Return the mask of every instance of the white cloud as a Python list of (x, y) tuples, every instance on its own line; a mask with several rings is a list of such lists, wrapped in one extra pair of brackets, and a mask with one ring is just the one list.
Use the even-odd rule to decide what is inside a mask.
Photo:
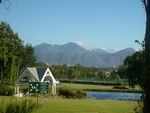
[(107, 52), (113, 53), (121, 50), (120, 48), (110, 48), (112, 49), (108, 48), (102, 47), (99, 49), (101, 49)]
[(80, 41), (74, 41), (76, 42), (72, 42), (82, 47), (87, 47), (89, 45), (85, 43)]
[(119, 48), (112, 48), (114, 49), (110, 49), (109, 51), (116, 52), (122, 50)]
[(108, 49), (104, 47), (99, 48), (103, 50), (105, 51), (108, 51)]

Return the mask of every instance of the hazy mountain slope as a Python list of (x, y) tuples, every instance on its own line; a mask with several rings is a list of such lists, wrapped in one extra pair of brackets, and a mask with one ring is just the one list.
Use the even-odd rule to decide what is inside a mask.
[(134, 49), (130, 48), (125, 49), (117, 52), (115, 53), (108, 53), (100, 49), (88, 50), (74, 43), (68, 43), (64, 45), (52, 45), (45, 43), (38, 45), (34, 47), (35, 49), (36, 56), (38, 61), (46, 62), (47, 63), (51, 65), (54, 64), (66, 64), (71, 65), (78, 64), (78, 63), (82, 65), (88, 66), (103, 67), (108, 67), (120, 65), (127, 56), (132, 54), (136, 51)]

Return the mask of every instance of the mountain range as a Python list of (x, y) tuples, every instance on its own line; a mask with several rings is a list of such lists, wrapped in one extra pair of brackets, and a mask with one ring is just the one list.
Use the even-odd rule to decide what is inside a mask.
[(108, 67), (117, 66), (123, 63), (124, 59), (128, 56), (131, 55), (136, 52), (133, 48), (128, 48), (112, 53), (107, 52), (101, 49), (98, 49), (88, 50), (82, 47), (75, 43), (71, 42), (63, 45), (53, 45), (45, 43), (40, 44), (34, 47), (36, 56), (37, 57), (37, 61), (44, 62), (50, 65), (54, 64), (58, 64), (60, 65), (64, 64), (71, 65), (80, 64), (86, 66), (103, 67)]

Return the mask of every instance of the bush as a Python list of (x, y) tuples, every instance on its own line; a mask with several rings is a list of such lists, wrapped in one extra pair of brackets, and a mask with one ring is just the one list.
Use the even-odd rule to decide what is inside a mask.
[(80, 98), (85, 98), (86, 97), (86, 93), (82, 90), (77, 90), (76, 93), (77, 93), (77, 97)]
[(142, 94), (140, 98), (141, 99), (137, 101), (137, 106), (134, 107), (134, 109), (135, 113), (143, 113), (143, 101), (145, 97), (144, 96), (146, 95)]
[(20, 101), (13, 101), (9, 103), (5, 106), (1, 106), (0, 109), (0, 113), (31, 113), (35, 111), (36, 109), (37, 111), (38, 105), (37, 104), (30, 100), (24, 100)]
[(134, 109), (135, 113), (143, 113), (143, 104), (142, 103), (138, 103), (138, 105), (134, 107)]
[(80, 90), (73, 90), (64, 88), (60, 88), (59, 91), (59, 95), (64, 96), (66, 98), (81, 98), (79, 99), (84, 98), (86, 97), (86, 93), (84, 91)]
[(116, 86), (111, 89), (129, 89), (129, 88), (121, 86)]
[(28, 88), (23, 88), (22, 91), (22, 93), (26, 94), (29, 90)]
[(0, 85), (0, 95), (8, 96), (12, 96), (14, 93), (14, 89), (6, 85)]

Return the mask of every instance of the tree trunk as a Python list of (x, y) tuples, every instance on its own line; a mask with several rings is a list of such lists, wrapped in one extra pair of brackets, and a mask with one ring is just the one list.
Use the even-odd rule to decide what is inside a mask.
[(144, 75), (145, 79), (144, 90), (145, 95), (144, 102), (144, 110), (143, 108), (144, 113), (150, 113), (150, 1), (148, 0), (146, 14), (147, 18), (146, 16), (146, 25), (145, 40), (145, 70)]

